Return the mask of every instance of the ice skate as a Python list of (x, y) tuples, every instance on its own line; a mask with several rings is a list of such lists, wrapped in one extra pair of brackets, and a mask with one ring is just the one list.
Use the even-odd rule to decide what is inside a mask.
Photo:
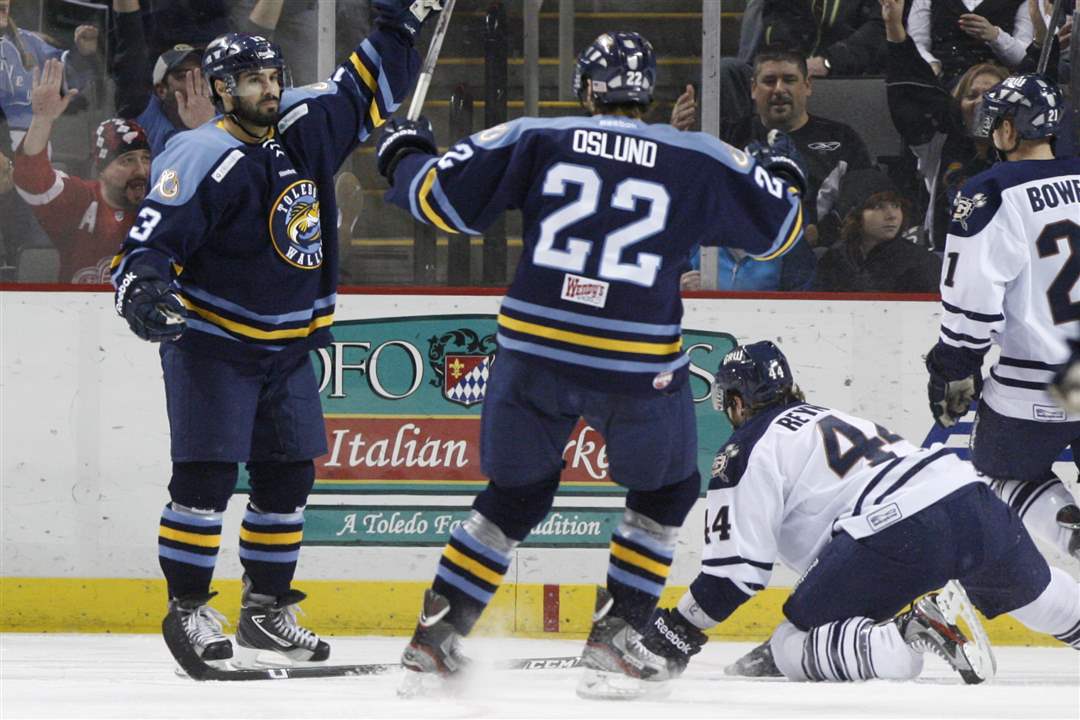
[(1059, 509), (1056, 515), (1056, 522), (1063, 528), (1071, 531), (1067, 548), (1069, 553), (1073, 558), (1080, 559), (1080, 508), (1076, 505), (1071, 504), (1063, 506)]
[(461, 636), (453, 625), (445, 619), (450, 610), (449, 600), (429, 588), (425, 593), (422, 609), (415, 631), (408, 645), (403, 652), (401, 662), (405, 670), (404, 678), (398, 692), (399, 697), (434, 696), (456, 692), (460, 687), (463, 671), (469, 666), (469, 660), (464, 656), (461, 646)]
[(245, 576), (241, 611), (236, 633), (244, 665), (261, 666), (290, 665), (294, 662), (319, 662), (328, 659), (331, 647), (313, 632), (298, 624), (296, 618), (299, 603), (306, 598), (305, 593), (292, 589), (278, 597), (260, 594), (252, 592), (250, 583)]
[(724, 673), (731, 676), (752, 677), (784, 677), (776, 665), (771, 648), (770, 640), (766, 641), (724, 668)]
[(643, 698), (661, 699), (670, 693), (670, 675), (666, 659), (649, 651), (640, 642), (641, 635), (624, 620), (611, 614), (614, 600), (606, 588), (598, 587), (592, 627), (582, 655), (583, 674), (575, 690), (580, 698), (628, 700)]
[(171, 599), (169, 603), (169, 613), (178, 617), (188, 643), (199, 657), (207, 662), (218, 661), (222, 664), (233, 657), (233, 649), (232, 644), (222, 631), (222, 625), (226, 622), (224, 616), (206, 603), (218, 593), (206, 593), (189, 595)]
[(976, 643), (968, 639), (957, 625), (949, 619), (947, 611), (940, 605), (938, 593), (932, 593), (915, 602), (911, 609), (897, 617), (894, 621), (908, 646), (920, 653), (932, 652), (947, 661), (960, 675), (966, 684), (979, 684), (993, 675), (993, 670), (989, 668)]

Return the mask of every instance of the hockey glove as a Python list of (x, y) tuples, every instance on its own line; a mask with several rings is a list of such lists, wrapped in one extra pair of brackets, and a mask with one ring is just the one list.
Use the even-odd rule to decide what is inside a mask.
[(708, 638), (702, 631), (683, 617), (677, 608), (659, 609), (653, 615), (651, 623), (639, 641), (649, 651), (666, 659), (671, 677), (678, 677), (686, 668), (691, 657), (700, 652)]
[(158, 279), (139, 279), (133, 272), (127, 272), (116, 294), (116, 305), (118, 313), (126, 319), (132, 332), (142, 339), (151, 342), (173, 341), (180, 337), (186, 327), (187, 310), (170, 284)]
[(789, 135), (775, 129), (768, 132), (767, 142), (754, 141), (746, 147), (746, 152), (771, 174), (780, 178), (796, 188), (801, 197), (805, 195), (808, 184), (809, 171), (800, 153)]
[(410, 39), (415, 39), (428, 15), (433, 12), (438, 13), (442, 8), (442, 0), (374, 0), (373, 8), (376, 15), (375, 22), (376, 26), (383, 29), (402, 31)]
[(1073, 353), (1071, 358), (1060, 370), (1056, 372), (1048, 388), (1049, 392), (1061, 406), (1071, 413), (1080, 413), (1080, 342), (1070, 341)]
[(927, 355), (926, 363), (930, 376), (928, 384), (928, 396), (930, 408), (935, 421), (942, 427), (949, 428), (956, 424), (969, 410), (971, 403), (980, 397), (983, 383), (981, 371), (960, 379), (950, 380), (943, 376), (934, 361), (933, 351)]
[(413, 153), (438, 154), (431, 124), (423, 115), (415, 121), (390, 119), (385, 125), (376, 148), (378, 172), (392, 184), (397, 163), (406, 156)]

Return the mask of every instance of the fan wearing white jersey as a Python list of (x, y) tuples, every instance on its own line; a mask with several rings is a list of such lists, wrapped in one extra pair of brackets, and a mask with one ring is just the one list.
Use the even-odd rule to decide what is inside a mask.
[[(1072, 293), (1080, 275), (1080, 157), (1054, 158), (1053, 143), (1064, 113), (1064, 100), (1058, 87), (1035, 74), (1009, 77), (986, 92), (976, 121), (975, 134), (991, 138), (1001, 161), (968, 181), (957, 196), (947, 240), (941, 286), (943, 312), (939, 340), (928, 356), (930, 406), (937, 423), (950, 428), (967, 413), (973, 399), (980, 399), (971, 433), (972, 459), (976, 469), (991, 480), (994, 491), (1018, 512), (1031, 534), (1080, 558), (1080, 509), (1051, 467), (1064, 448), (1072, 447), (1075, 458), (1080, 458), (1080, 413), (1059, 406), (1046, 388), (1070, 357), (1069, 339), (1080, 336), (1080, 303)], [(1002, 350), (983, 385), (983, 357), (994, 343)]]
[(942, 655), (968, 683), (979, 683), (994, 671), (989, 645), (969, 640), (950, 619), (937, 593), (925, 596), (898, 617), (893, 617), (911, 601), (958, 578), (976, 608), (989, 619), (1006, 612), (1027, 626), (1080, 649), (1080, 585), (1064, 571), (1048, 566), (1013, 510), (994, 495), (969, 464), (947, 449), (920, 449), (873, 422), (804, 401), (783, 353), (769, 341), (738, 347), (725, 356), (716, 374), (714, 399), (736, 429), (715, 460), (709, 487), (701, 572), (676, 607), (658, 611), (642, 638), (626, 645), (627, 664), (650, 669), (645, 678), (658, 684), (679, 674), (707, 640), (703, 631), (722, 622), (740, 605), (766, 586), (775, 565), (782, 562), (803, 577), (783, 607), (785, 619), (769, 641), (767, 654), (781, 675), (799, 681), (846, 681), (876, 678), (911, 679), (920, 674), (925, 650)]

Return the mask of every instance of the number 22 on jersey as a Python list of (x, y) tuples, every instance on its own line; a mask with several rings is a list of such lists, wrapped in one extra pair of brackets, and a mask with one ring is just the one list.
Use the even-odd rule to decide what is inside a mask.
[[(636, 210), (640, 200), (648, 205), (645, 216), (606, 234), (601, 245), (601, 257), (597, 274), (601, 279), (627, 282), (646, 287), (654, 284), (663, 259), (661, 255), (641, 252), (633, 262), (624, 260), (624, 254), (632, 246), (663, 231), (666, 226), (670, 204), (670, 196), (664, 185), (635, 178), (625, 178), (616, 185), (610, 201), (611, 208), (632, 212)], [(557, 236), (575, 224), (595, 215), (599, 210), (603, 182), (595, 168), (561, 161), (551, 166), (545, 176), (542, 190), (545, 197), (565, 197), (571, 185), (579, 188), (577, 198), (546, 216), (540, 223), (540, 234), (531, 259), (535, 265), (573, 273), (583, 273), (594, 245), (593, 241), (567, 235), (564, 249), (555, 247)]]

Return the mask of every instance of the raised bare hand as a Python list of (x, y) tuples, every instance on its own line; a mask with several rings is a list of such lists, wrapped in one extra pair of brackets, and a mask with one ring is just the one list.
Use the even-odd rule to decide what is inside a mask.
[(192, 129), (200, 126), (210, 120), (217, 114), (210, 96), (209, 87), (200, 70), (196, 69), (185, 73), (185, 92), (176, 92), (177, 107), (179, 116), (187, 128)]
[(64, 63), (57, 59), (48, 59), (40, 69), (35, 68), (31, 96), (31, 107), (34, 116), (50, 122), (54, 121), (63, 114), (74, 97), (78, 95), (78, 90), (74, 89), (69, 90), (66, 95), (61, 95), (64, 71)]
[(670, 124), (677, 129), (682, 130), (690, 130), (696, 122), (697, 110), (694, 87), (688, 83), (685, 90), (677, 99), (671, 114)]
[(1001, 30), (984, 17), (973, 13), (967, 13), (960, 16), (958, 23), (962, 31), (970, 36), (988, 43), (996, 40)]
[(98, 28), (93, 25), (79, 25), (74, 32), (74, 40), (78, 53), (83, 56), (89, 56), (94, 55), (97, 51), (99, 32)]

